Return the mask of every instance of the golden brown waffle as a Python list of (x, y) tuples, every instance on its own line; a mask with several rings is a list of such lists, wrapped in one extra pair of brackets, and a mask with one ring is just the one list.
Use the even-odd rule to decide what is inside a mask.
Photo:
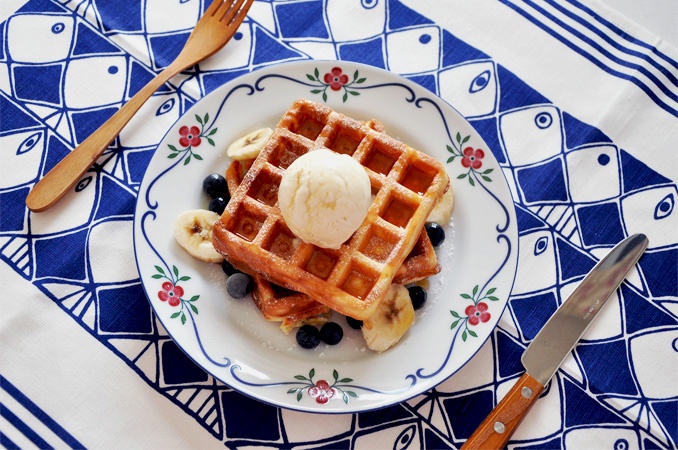
[[(306, 323), (321, 323), (327, 320), (331, 311), (328, 307), (317, 302), (305, 294), (296, 292), (280, 287), (257, 275), (249, 268), (240, 269), (253, 275), (255, 286), (253, 293), (253, 299), (256, 305), (266, 319), (270, 321), (282, 322), (281, 329), (286, 333)], [(423, 229), (416, 244), (395, 276), (393, 282), (399, 284), (409, 284), (427, 278), (439, 272), (441, 268), (438, 263), (436, 254), (427, 233)], [(225, 175), (230, 193), (234, 193), (252, 164), (254, 160), (233, 161), (228, 168)], [(370, 127), (376, 129), (370, 120)]]
[[(360, 122), (335, 112), (328, 107), (306, 100), (299, 100), (286, 112), (270, 138), (234, 193), (225, 211), (213, 229), (213, 242), (215, 249), (229, 259), (236, 260), (278, 285), (307, 295), (334, 310), (358, 320), (370, 317), (387, 292), (394, 277), (415, 244), (430, 211), (449, 185), (449, 178), (440, 162)], [(362, 225), (338, 250), (325, 249), (300, 241), (288, 229), (277, 206), (277, 190), (284, 171), (296, 158), (309, 151), (323, 147), (350, 155), (363, 165), (370, 179), (374, 200)]]
[(292, 291), (266, 281), (257, 280), (253, 293), (253, 299), (255, 304), (262, 313), (265, 319), (276, 322), (281, 322), (281, 330), (287, 334), (293, 329), (305, 324), (319, 325), (328, 321), (332, 311), (326, 306), (315, 301), (305, 294)]
[[(255, 286), (252, 294), (254, 302), (265, 318), (270, 321), (281, 322), (281, 329), (287, 334), (293, 329), (307, 323), (322, 323), (328, 319), (332, 311), (326, 306), (317, 302), (306, 295), (283, 288), (272, 283), (257, 274), (251, 269), (242, 265), (242, 263), (231, 261), (238, 269), (253, 275)], [(233, 161), (228, 168), (225, 175), (230, 193), (234, 194), (254, 160), (246, 160), (244, 161)]]

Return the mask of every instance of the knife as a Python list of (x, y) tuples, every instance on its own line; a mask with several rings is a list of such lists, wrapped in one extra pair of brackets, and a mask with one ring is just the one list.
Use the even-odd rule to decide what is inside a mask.
[(461, 450), (504, 448), (516, 428), (543, 391), (545, 386), (574, 347), (609, 298), (616, 290), (647, 247), (648, 239), (644, 234), (636, 234), (627, 238), (615, 246), (606, 257), (599, 261), (570, 296), (545, 324), (526, 349), (521, 359), (526, 371), (502, 400), (463, 445)]

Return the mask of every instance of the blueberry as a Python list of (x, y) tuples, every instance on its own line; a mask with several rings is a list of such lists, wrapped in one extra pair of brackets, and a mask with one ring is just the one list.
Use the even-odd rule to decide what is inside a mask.
[(338, 324), (334, 322), (327, 322), (321, 327), (320, 331), (320, 335), (323, 342), (329, 345), (336, 345), (342, 340), (343, 336), (343, 331), (342, 327)]
[(350, 327), (357, 330), (358, 329), (362, 328), (363, 324), (362, 320), (355, 319), (347, 315), (346, 320), (347, 322)]
[(225, 179), (221, 174), (214, 173), (207, 176), (203, 181), (203, 190), (209, 197), (213, 198), (220, 197), (224, 197), (228, 195), (228, 190), (227, 183)]
[(252, 279), (249, 275), (242, 273), (238, 272), (228, 277), (226, 284), (227, 291), (232, 298), (239, 299), (243, 298), (253, 290), (254, 284)]
[(440, 245), (444, 241), (445, 237), (445, 232), (443, 228), (436, 223), (428, 223), (425, 227), (427, 233), (430, 239), (433, 246), (436, 247)]
[(307, 349), (312, 349), (316, 347), (320, 344), (321, 340), (320, 334), (319, 330), (315, 327), (311, 325), (302, 325), (297, 331), (296, 336), (296, 340), (300, 347)]
[(223, 212), (228, 203), (228, 199), (223, 197), (218, 197), (211, 200), (210, 200), (208, 208), (209, 210), (221, 215)]
[(226, 275), (230, 276), (238, 272), (239, 272), (231, 263), (224, 259), (222, 263), (222, 269)]
[(427, 291), (423, 287), (416, 285), (408, 287), (410, 297), (414, 309), (417, 310), (423, 306), (427, 299)]

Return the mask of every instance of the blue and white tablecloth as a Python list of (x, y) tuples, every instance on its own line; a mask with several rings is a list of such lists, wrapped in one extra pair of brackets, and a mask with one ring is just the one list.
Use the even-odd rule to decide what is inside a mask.
[[(8, 448), (248, 448), (458, 448), (523, 372), (519, 356), (540, 327), (601, 256), (627, 235), (644, 232), (651, 242), (646, 253), (558, 373), (509, 444), (510, 448), (676, 448), (678, 437), (678, 50), (595, 1), (559, 0), (257, 0), (233, 41), (215, 56), (176, 77), (154, 96), (64, 201), (45, 213), (29, 213), (23, 201), (34, 183), (175, 57), (204, 8), (206, 0), (30, 0), (0, 5), (0, 286), (0, 444)], [(455, 375), (430, 392), (384, 410), (346, 415), (314, 415), (279, 409), (241, 395), (204, 373), (179, 350), (154, 317), (139, 280), (132, 245), (133, 206), (146, 167), (162, 135), (193, 103), (223, 83), (261, 67), (298, 59), (352, 60), (387, 69), (419, 83), (455, 106), (478, 130), (503, 169), (514, 198), (519, 230), (519, 262), (514, 288), (498, 327), (477, 355)]]

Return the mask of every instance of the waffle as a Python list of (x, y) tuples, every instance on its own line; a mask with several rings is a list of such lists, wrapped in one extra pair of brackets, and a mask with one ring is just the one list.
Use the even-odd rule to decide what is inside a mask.
[(291, 291), (269, 282), (257, 280), (253, 294), (254, 302), (266, 320), (280, 322), (282, 331), (287, 334), (292, 330), (305, 324), (319, 325), (328, 321), (332, 311), (326, 306), (315, 301), (305, 294)]
[[(238, 262), (280, 286), (306, 294), (326, 306), (345, 315), (363, 320), (371, 316), (387, 292), (397, 272), (415, 245), (430, 211), (448, 187), (449, 179), (442, 165), (436, 160), (360, 122), (335, 112), (326, 106), (306, 100), (297, 100), (284, 115), (259, 155), (247, 172), (213, 231), (213, 243), (216, 250), (230, 260)], [(362, 225), (338, 250), (324, 249), (301, 241), (294, 236), (286, 225), (277, 206), (277, 190), (284, 171), (298, 157), (309, 151), (323, 147), (350, 155), (363, 165), (370, 179), (374, 200)]]
[[(293, 329), (307, 323), (322, 323), (328, 319), (332, 311), (326, 306), (317, 302), (305, 294), (286, 289), (272, 283), (257, 274), (250, 268), (245, 266), (240, 262), (231, 258), (231, 262), (236, 268), (253, 276), (255, 286), (252, 295), (255, 304), (265, 318), (270, 321), (281, 322), (281, 329), (287, 334)], [(226, 172), (225, 177), (227, 181), (229, 192), (233, 195), (251, 166), (254, 160), (236, 161), (231, 163)]]
[[(255, 285), (253, 292), (253, 299), (256, 305), (266, 319), (270, 321), (281, 322), (281, 328), (286, 334), (293, 329), (307, 323), (323, 324), (328, 318), (331, 311), (328, 307), (312, 299), (305, 294), (289, 290), (276, 285), (256, 274), (252, 270), (239, 263), (240, 270), (253, 274)], [(404, 284), (416, 282), (440, 272), (441, 268), (438, 263), (436, 254), (427, 233), (423, 229), (414, 247), (394, 277), (393, 283)], [(225, 175), (230, 193), (234, 193), (252, 164), (254, 160), (233, 161), (228, 168)], [(384, 129), (375, 125), (370, 120), (369, 126), (374, 129)]]

